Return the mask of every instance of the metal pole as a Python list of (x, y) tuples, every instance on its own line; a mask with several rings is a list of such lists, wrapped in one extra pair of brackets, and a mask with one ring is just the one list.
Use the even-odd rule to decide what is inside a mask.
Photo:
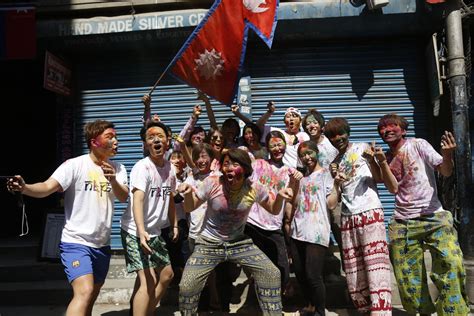
[(457, 204), (460, 209), (460, 222), (459, 241), (464, 254), (464, 261), (466, 268), (468, 277), (467, 284), (467, 291), (472, 303), (474, 299), (474, 210), (473, 210), (469, 192), (472, 181), (471, 176), (471, 155), (469, 133), (469, 120), (465, 65), (463, 44), (462, 21), (460, 9), (461, 5), (459, 0), (451, 0), (448, 4), (447, 9), (446, 28), (448, 52), (448, 83), (450, 88), (454, 136), (456, 140), (457, 146), (455, 154), (457, 185)]

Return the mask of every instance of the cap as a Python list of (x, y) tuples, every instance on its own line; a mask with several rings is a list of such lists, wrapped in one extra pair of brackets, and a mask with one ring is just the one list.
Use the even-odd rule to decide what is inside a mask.
[(301, 117), (301, 113), (300, 112), (297, 108), (293, 107), (288, 107), (290, 108), (287, 108), (285, 112), (285, 116), (290, 113), (294, 113)]

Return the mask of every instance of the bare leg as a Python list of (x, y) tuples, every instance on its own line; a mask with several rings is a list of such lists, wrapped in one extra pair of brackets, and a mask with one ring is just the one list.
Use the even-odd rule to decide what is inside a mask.
[(94, 285), (94, 279), (92, 274), (88, 274), (79, 277), (71, 283), (73, 290), (73, 298), (69, 304), (66, 312), (66, 316), (87, 316), (91, 315), (93, 305), (102, 285), (102, 284)]
[(159, 273), (159, 278), (158, 283), (155, 290), (155, 302), (154, 307), (156, 307), (160, 301), (166, 291), (174, 276), (174, 274), (171, 265), (168, 265), (163, 268), (159, 269), (156, 269), (155, 272), (158, 276)]
[(156, 285), (158, 281), (157, 276), (154, 269), (137, 270), (137, 274), (139, 279), (139, 286), (137, 290), (133, 299), (133, 316), (146, 316), (151, 314), (154, 310), (154, 304), (155, 291)]

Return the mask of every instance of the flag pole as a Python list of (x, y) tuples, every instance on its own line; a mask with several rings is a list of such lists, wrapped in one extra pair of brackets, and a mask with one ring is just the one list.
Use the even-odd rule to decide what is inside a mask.
[(164, 76), (167, 71), (168, 71), (169, 67), (169, 65), (162, 73), (151, 89), (148, 94), (151, 98), (151, 95), (155, 89), (158, 84)]

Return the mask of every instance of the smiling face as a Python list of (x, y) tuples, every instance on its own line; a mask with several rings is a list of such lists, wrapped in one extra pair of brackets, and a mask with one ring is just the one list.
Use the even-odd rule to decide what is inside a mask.
[(268, 144), (268, 148), (270, 155), (272, 161), (277, 162), (281, 162), (286, 151), (286, 144), (284, 140), (280, 138), (275, 137), (271, 137), (273, 138), (270, 138)]
[(199, 156), (197, 160), (195, 162), (196, 166), (201, 174), (206, 174), (210, 172), (210, 169), (212, 160), (207, 151), (203, 149), (199, 154)]
[(192, 135), (191, 135), (190, 139), (193, 146), (196, 145), (203, 143), (203, 142), (205, 138), (205, 132), (201, 131), (196, 133), (195, 133)]
[(214, 131), (211, 136), (209, 140), (209, 143), (214, 151), (217, 153), (220, 153), (224, 147), (224, 141), (222, 133), (218, 131)]
[(340, 152), (338, 153), (343, 153), (346, 151), (349, 144), (349, 137), (347, 133), (342, 133), (344, 134), (337, 134), (331, 137), (328, 137), (328, 138), (333, 146)]
[(245, 171), (241, 164), (237, 162), (232, 160), (227, 154), (223, 160), (221, 168), (224, 179), (228, 185), (232, 188), (238, 188), (243, 184)]
[(176, 173), (179, 175), (183, 173), (185, 166), (186, 168), (186, 163), (184, 158), (182, 154), (177, 152), (173, 152), (171, 156), (169, 161), (175, 168)]
[(311, 139), (318, 140), (322, 133), (322, 129), (317, 119), (312, 115), (311, 115), (309, 116), (308, 116), (305, 122), (305, 129), (309, 135)]
[(299, 146), (298, 151), (298, 155), (300, 159), (306, 168), (311, 172), (317, 167), (318, 163), (318, 152), (308, 146), (302, 144), (302, 145)]
[(162, 160), (165, 153), (167, 149), (168, 139), (166, 131), (160, 127), (156, 126), (152, 126), (146, 130), (145, 137), (145, 144), (148, 149), (151, 160)]
[(296, 134), (299, 132), (301, 124), (301, 118), (298, 114), (293, 112), (290, 112), (286, 114), (284, 118), (284, 122), (286, 127), (286, 131), (291, 134)]
[(379, 127), (379, 133), (383, 141), (389, 145), (391, 147), (396, 145), (405, 138), (406, 134), (406, 130), (404, 129), (399, 125), (395, 123), (388, 123), (390, 124), (383, 125)]
[(108, 157), (112, 157), (117, 154), (118, 146), (118, 140), (116, 134), (115, 128), (107, 128), (106, 130), (95, 138), (91, 140), (92, 147), (91, 148), (102, 155)]

